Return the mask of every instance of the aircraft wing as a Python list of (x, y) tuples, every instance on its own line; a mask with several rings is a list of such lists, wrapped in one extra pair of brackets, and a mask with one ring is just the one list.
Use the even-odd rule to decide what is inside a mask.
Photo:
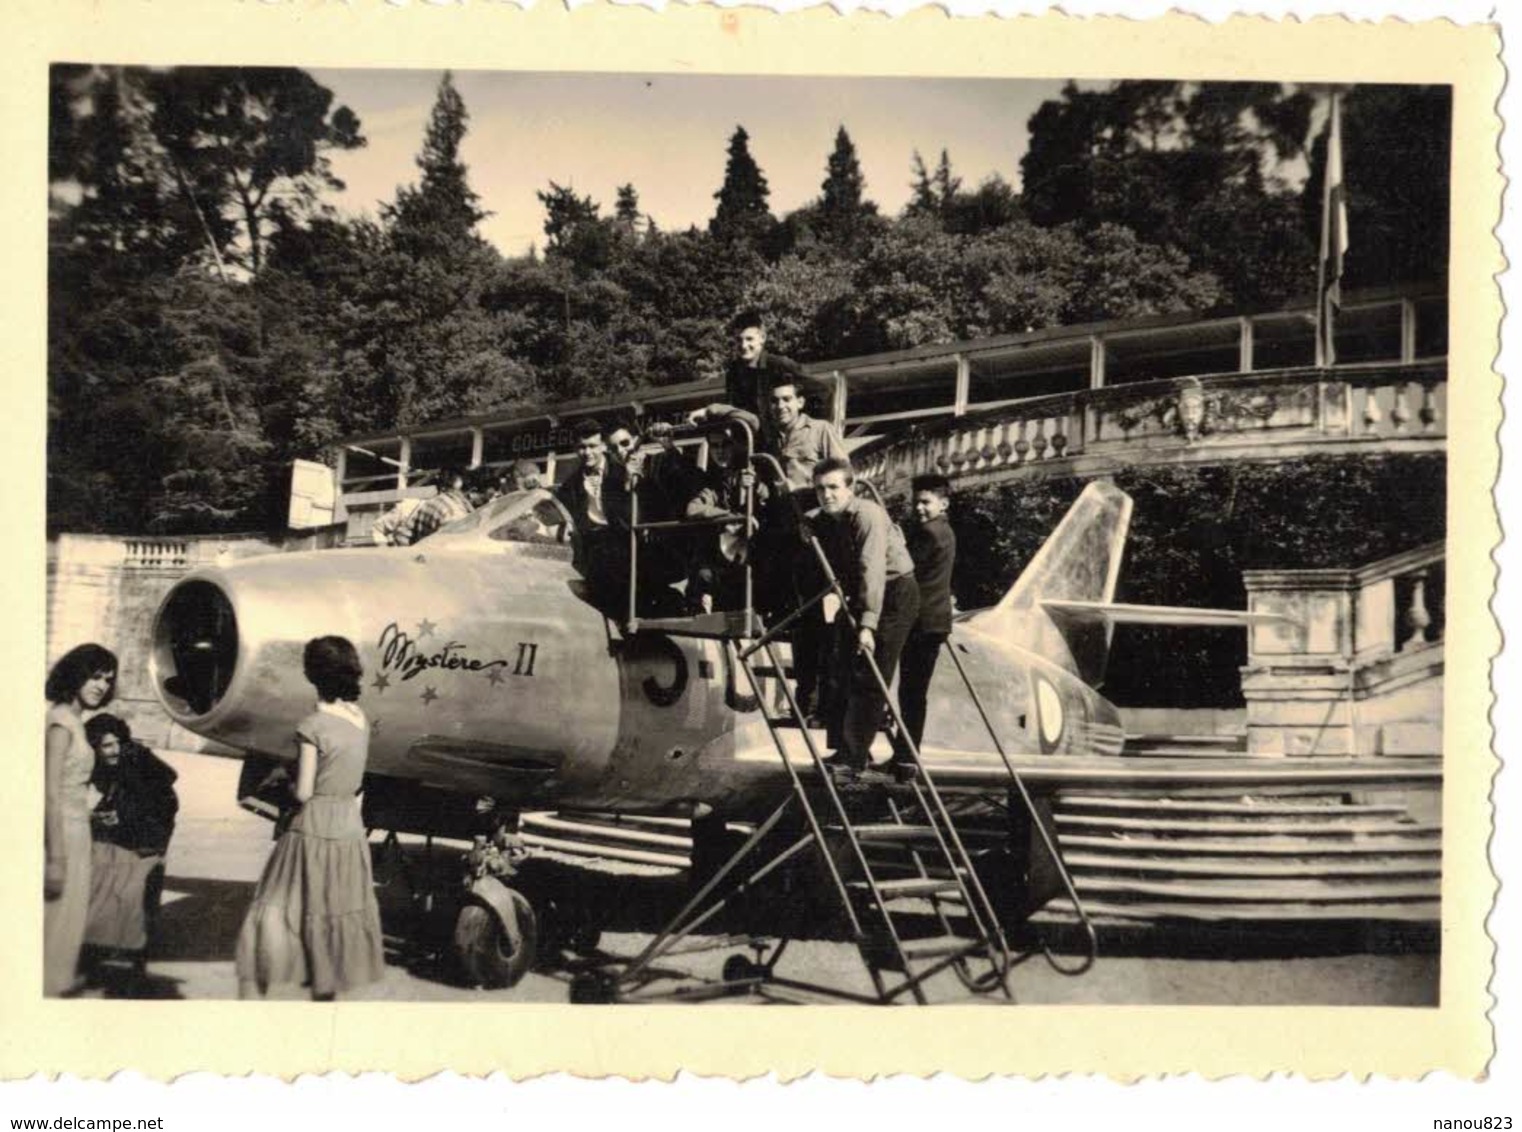
[(1055, 620), (1072, 624), (1128, 624), (1195, 627), (1248, 626), (1263, 624), (1295, 624), (1294, 619), (1280, 614), (1233, 610), (1048, 599), (1041, 601), (1041, 605)]

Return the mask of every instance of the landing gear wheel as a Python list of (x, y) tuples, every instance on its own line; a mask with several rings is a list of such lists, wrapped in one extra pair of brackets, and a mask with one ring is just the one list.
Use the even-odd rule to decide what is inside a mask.
[(592, 973), (577, 976), (571, 983), (569, 994), (570, 1002), (574, 1004), (613, 1004), (617, 999), (616, 985), (613, 979), (605, 974)]
[(734, 983), (765, 977), (766, 969), (760, 965), (743, 955), (737, 954), (731, 956), (726, 960), (722, 969), (722, 977), (725, 982)]
[(515, 986), (535, 963), (539, 933), (536, 914), (526, 898), (516, 890), (508, 889), (516, 920), (510, 931), (494, 911), (478, 903), (467, 903), (458, 913), (452, 942), (467, 982), (490, 989)]

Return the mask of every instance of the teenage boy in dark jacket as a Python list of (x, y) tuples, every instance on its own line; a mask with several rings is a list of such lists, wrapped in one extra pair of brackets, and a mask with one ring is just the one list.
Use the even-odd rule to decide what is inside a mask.
[[(906, 533), (906, 543), (914, 564), (914, 574), (919, 587), (919, 614), (901, 653), (899, 675), (899, 707), (906, 731), (917, 750), (924, 732), (928, 691), (940, 651), (950, 633), (952, 609), (951, 580), (956, 554), (956, 537), (946, 516), (950, 497), (949, 481), (942, 475), (930, 474), (916, 477), (912, 483), (915, 522)], [(908, 749), (900, 739), (897, 757), (908, 758)]]

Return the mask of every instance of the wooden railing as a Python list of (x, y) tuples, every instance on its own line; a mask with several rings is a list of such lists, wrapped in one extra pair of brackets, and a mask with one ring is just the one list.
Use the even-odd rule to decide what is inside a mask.
[(1026, 475), (1102, 475), (1121, 467), (1158, 462), (1210, 462), (1268, 454), (1277, 448), (1285, 457), (1317, 451), (1441, 449), (1446, 436), (1446, 365), (1432, 363), (1289, 369), (1152, 381), (1033, 398), (907, 431), (862, 446), (852, 456), (860, 472), (892, 492), (902, 490), (910, 477), (929, 471), (982, 482)]

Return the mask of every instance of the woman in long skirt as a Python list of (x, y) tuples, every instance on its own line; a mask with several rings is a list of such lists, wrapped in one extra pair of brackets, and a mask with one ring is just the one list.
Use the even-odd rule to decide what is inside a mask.
[(73, 649), (57, 662), (48, 677), (44, 691), (50, 703), (46, 716), (45, 759), (44, 993), (53, 997), (75, 989), (90, 895), (91, 834), (88, 786), (94, 767), (94, 754), (84, 729), (83, 713), (104, 707), (113, 698), (118, 666), (115, 654), (97, 644), (83, 644)]
[(380, 979), (384, 971), (381, 925), (373, 886), (369, 848), (357, 801), (368, 752), (368, 723), (357, 705), (362, 671), (354, 645), (342, 637), (320, 637), (306, 643), (303, 670), (319, 695), (318, 707), (297, 725), (298, 761), (294, 791), (297, 807), (280, 835), (261, 878), (239, 936), (236, 959), (241, 997), (266, 994), (275, 985), (308, 985), (315, 1001), (331, 1000), (337, 994)]
[(127, 721), (103, 711), (85, 723), (85, 732), (97, 759), (91, 784), (100, 795), (91, 815), (93, 841), (89, 909), (85, 932), (86, 961), (130, 956), (136, 976), (143, 977), (162, 891), (165, 861), (179, 805), (174, 788), (177, 772), (144, 745), (134, 739)]

